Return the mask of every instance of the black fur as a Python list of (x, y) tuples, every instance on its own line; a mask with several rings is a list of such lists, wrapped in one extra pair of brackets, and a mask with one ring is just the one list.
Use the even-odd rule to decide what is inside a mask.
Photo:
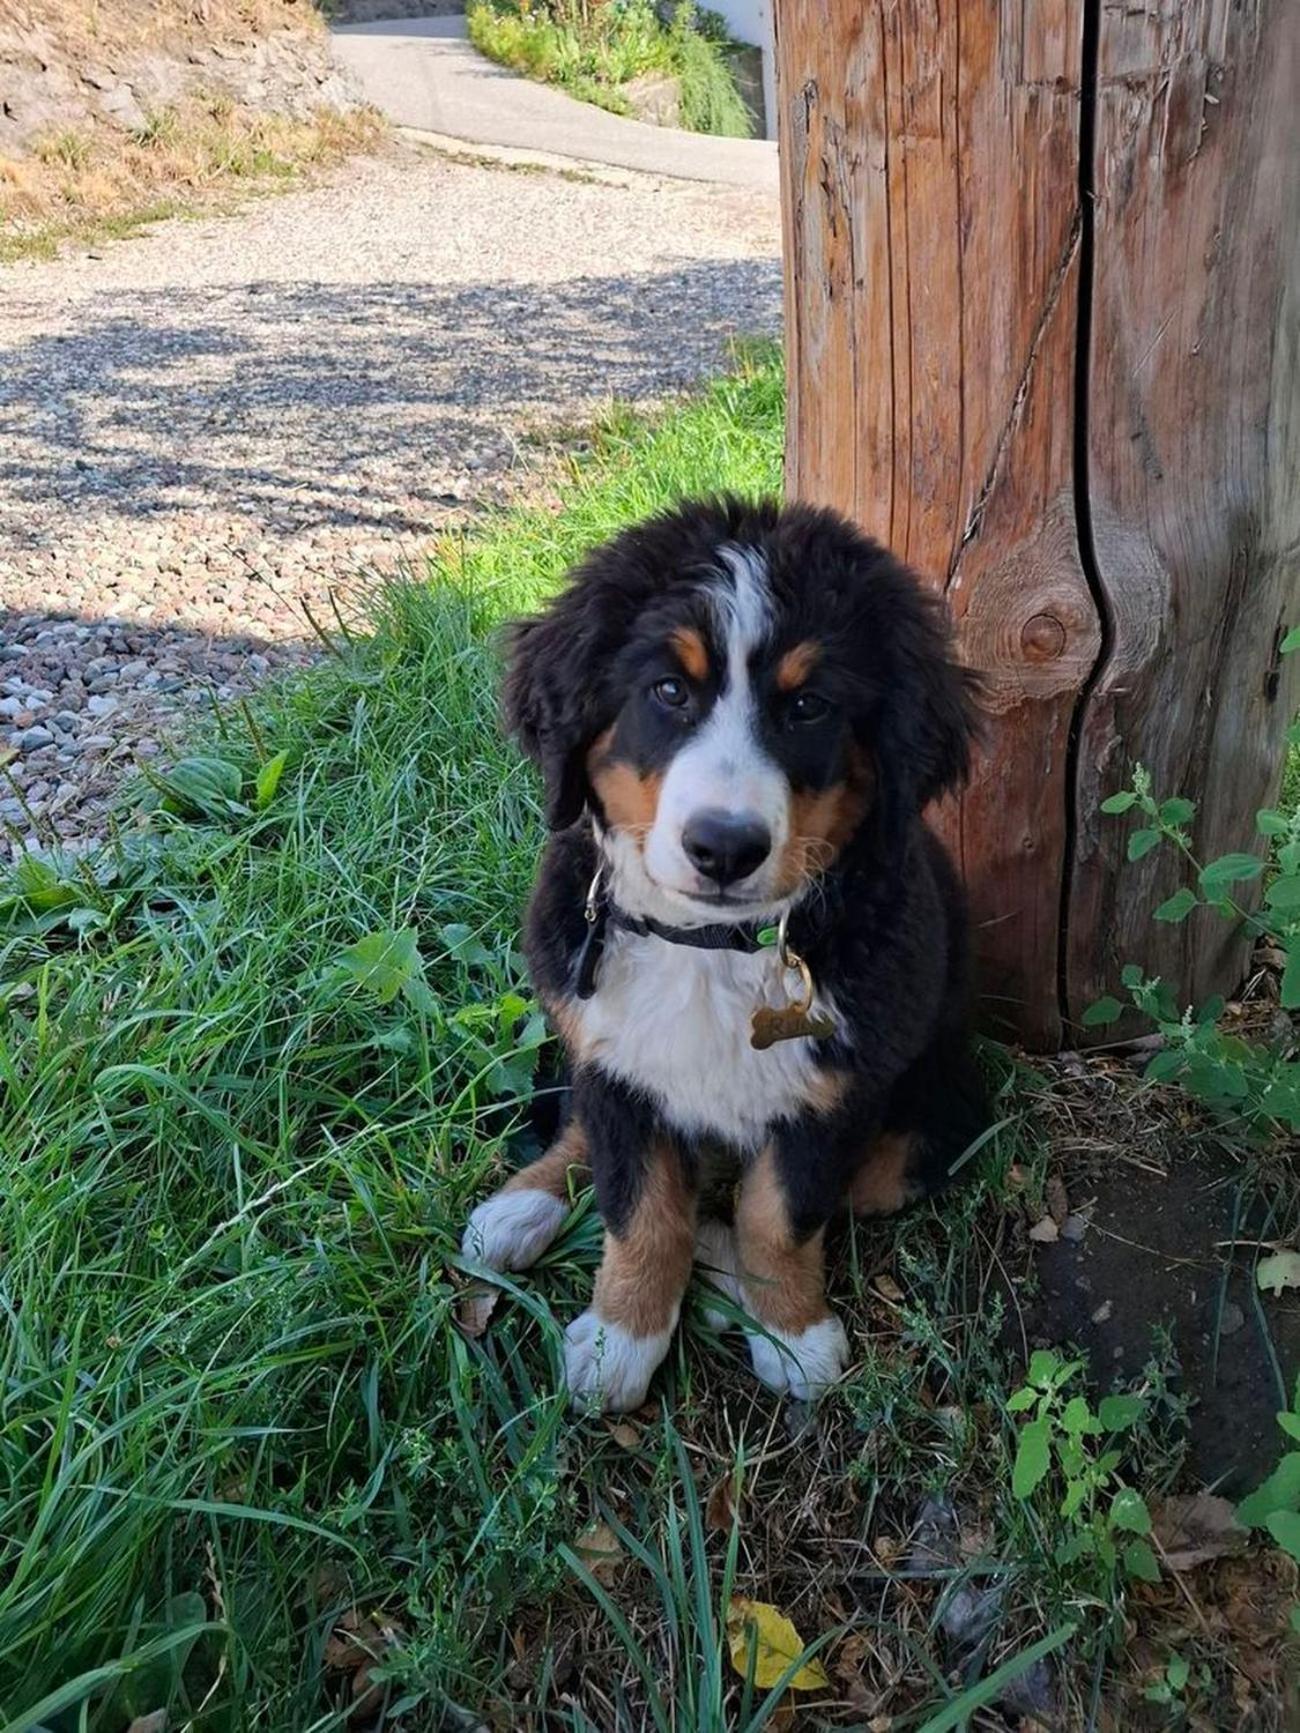
[[(920, 813), (966, 777), (974, 728), (972, 677), (953, 660), (945, 611), (890, 554), (830, 511), (723, 500), (689, 505), (625, 532), (590, 555), (545, 614), (514, 627), (505, 692), (506, 724), (542, 770), (552, 831), (526, 921), (525, 949), (540, 997), (554, 1010), (572, 995), (574, 960), (585, 936), (584, 899), (599, 857), (588, 816), (587, 750), (602, 731), (615, 728), (625, 753), (642, 766), (660, 763), (686, 721), (643, 713), (644, 692), (657, 675), (673, 628), (687, 624), (707, 638), (715, 626), (699, 591), (723, 544), (751, 545), (763, 553), (777, 627), (768, 662), (808, 639), (825, 647), (816, 680), (833, 704), (828, 718), (812, 727), (787, 727), (774, 699), (768, 747), (797, 789), (829, 786), (855, 751), (873, 767), (873, 795), (865, 817), (792, 921), (792, 939), (844, 1019), (840, 1035), (818, 1044), (819, 1063), (848, 1079), (847, 1095), (829, 1117), (801, 1109), (773, 1128), (772, 1140), (792, 1222), (807, 1235), (834, 1215), (879, 1131), (913, 1132), (920, 1146), (913, 1178), (918, 1194), (936, 1190), (987, 1121), (987, 1107), (967, 1038), (967, 925), (957, 876)], [(647, 1100), (588, 1064), (575, 1077), (575, 1105), (587, 1124), (600, 1207), (615, 1231), (635, 1200), (641, 1161), (652, 1139), (693, 1156)], [(691, 704), (708, 707), (707, 683), (692, 691)]]

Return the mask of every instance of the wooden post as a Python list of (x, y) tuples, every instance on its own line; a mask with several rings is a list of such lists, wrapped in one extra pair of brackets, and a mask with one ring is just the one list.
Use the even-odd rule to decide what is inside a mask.
[(974, 909), (984, 1023), (1048, 1049), (1132, 959), (1166, 975), (1185, 999), (1235, 984), (1244, 945), (1206, 915), (1178, 927), (1151, 923), (1152, 909), (1176, 887), (1180, 866), (1163, 853), (1128, 867), (1123, 823), (1099, 818), (1098, 803), (1142, 761), (1163, 793), (1197, 798), (1196, 846), (1203, 859), (1252, 845), (1255, 812), (1274, 792), (1300, 669), (1277, 658), (1279, 637), (1295, 617), (1300, 555), (1300, 17), (1294, 0), (874, 0), (776, 0), (776, 31), (785, 220), (789, 397), (787, 493), (847, 510), (945, 593), (959, 622), (964, 657), (986, 677), (988, 732), (975, 780), (960, 805), (936, 815), (966, 875)]

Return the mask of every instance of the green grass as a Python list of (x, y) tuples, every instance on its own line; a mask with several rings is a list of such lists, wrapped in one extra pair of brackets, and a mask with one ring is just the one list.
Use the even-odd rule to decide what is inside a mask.
[(648, 0), (629, 0), (623, 4), (590, 4), (585, 0), (545, 0), (539, 4), (519, 4), (519, 0), (475, 0), (466, 13), (470, 40), (487, 56), (535, 80), (555, 84), (579, 99), (622, 115), (633, 112), (623, 86), (641, 76), (658, 73), (675, 77), (679, 82), (681, 123), (687, 130), (747, 138), (753, 129), (728, 65), (715, 14), (700, 15), (692, 3), (679, 4), (672, 21), (664, 25)]
[[(965, 1185), (942, 1205), (843, 1238), (831, 1280), (859, 1357), (839, 1394), (804, 1422), (753, 1385), (740, 1340), (712, 1336), (693, 1305), (655, 1391), (663, 1406), (617, 1428), (568, 1418), (556, 1394), (561, 1330), (588, 1293), (600, 1232), (587, 1195), (539, 1269), (505, 1291), (481, 1336), (468, 1329), (458, 1241), (469, 1204), (531, 1149), (527, 1114), (540, 1038), (514, 942), (540, 836), (536, 785), (496, 729), (494, 632), (601, 537), (687, 492), (779, 489), (783, 435), (781, 358), (762, 347), (697, 397), (649, 420), (614, 411), (569, 464), (562, 510), (516, 509), (438, 550), (428, 581), (363, 597), (367, 631), (323, 621), (337, 652), (296, 681), (221, 719), (150, 819), (83, 866), (58, 856), (0, 879), (0, 1696), (7, 1729), (105, 1730), (165, 1706), (178, 1728), (295, 1730), (342, 1727), (367, 1647), (391, 1725), (722, 1733), (770, 1725), (781, 1693), (740, 1677), (722, 1651), (730, 1593), (779, 1605), (830, 1668), (833, 1684), (800, 1724), (955, 1727), (1052, 1654), (1064, 1724), (1084, 1725), (1081, 1692), (1102, 1679), (1125, 1600), (1055, 1562), (1057, 1488), (1020, 1500), (1010, 1490), (1017, 1432), (1003, 1400), (1024, 1373), (1014, 1297), (1029, 1268), (1021, 1197), (1041, 1198), (1048, 1162), (1041, 1084), (990, 1053), (1000, 1116)], [(1178, 1442), (1145, 1429), (1119, 1472), (1150, 1491), (1177, 1473)], [(957, 1601), (993, 1591), (997, 1617), (965, 1648), (946, 1634)], [(963, 1545), (916, 1551), (927, 1497), (959, 1514)], [(621, 1549), (613, 1576), (593, 1577), (578, 1537), (603, 1521)]]

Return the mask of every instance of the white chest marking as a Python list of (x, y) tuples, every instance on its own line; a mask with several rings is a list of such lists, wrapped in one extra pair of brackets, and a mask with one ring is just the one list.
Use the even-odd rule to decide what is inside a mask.
[(750, 1045), (750, 1018), (757, 1005), (786, 1003), (778, 962), (771, 949), (754, 954), (698, 950), (646, 936), (612, 932), (601, 963), (598, 991), (588, 1002), (575, 1002), (584, 1051), (606, 1070), (652, 1097), (668, 1122), (683, 1132), (714, 1134), (746, 1149), (760, 1146), (773, 1122), (798, 1112), (808, 1097), (818, 1074), (811, 1040), (785, 1040), (760, 1053)]

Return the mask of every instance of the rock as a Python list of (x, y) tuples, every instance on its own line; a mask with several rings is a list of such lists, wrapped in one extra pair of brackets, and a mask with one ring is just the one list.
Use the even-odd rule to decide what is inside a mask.
[(677, 127), (681, 122), (681, 88), (679, 79), (670, 74), (645, 73), (619, 87), (635, 118), (647, 123), (660, 126)]
[(20, 751), (31, 752), (52, 744), (55, 738), (49, 729), (39, 725), (20, 730), (12, 736), (13, 743)]

